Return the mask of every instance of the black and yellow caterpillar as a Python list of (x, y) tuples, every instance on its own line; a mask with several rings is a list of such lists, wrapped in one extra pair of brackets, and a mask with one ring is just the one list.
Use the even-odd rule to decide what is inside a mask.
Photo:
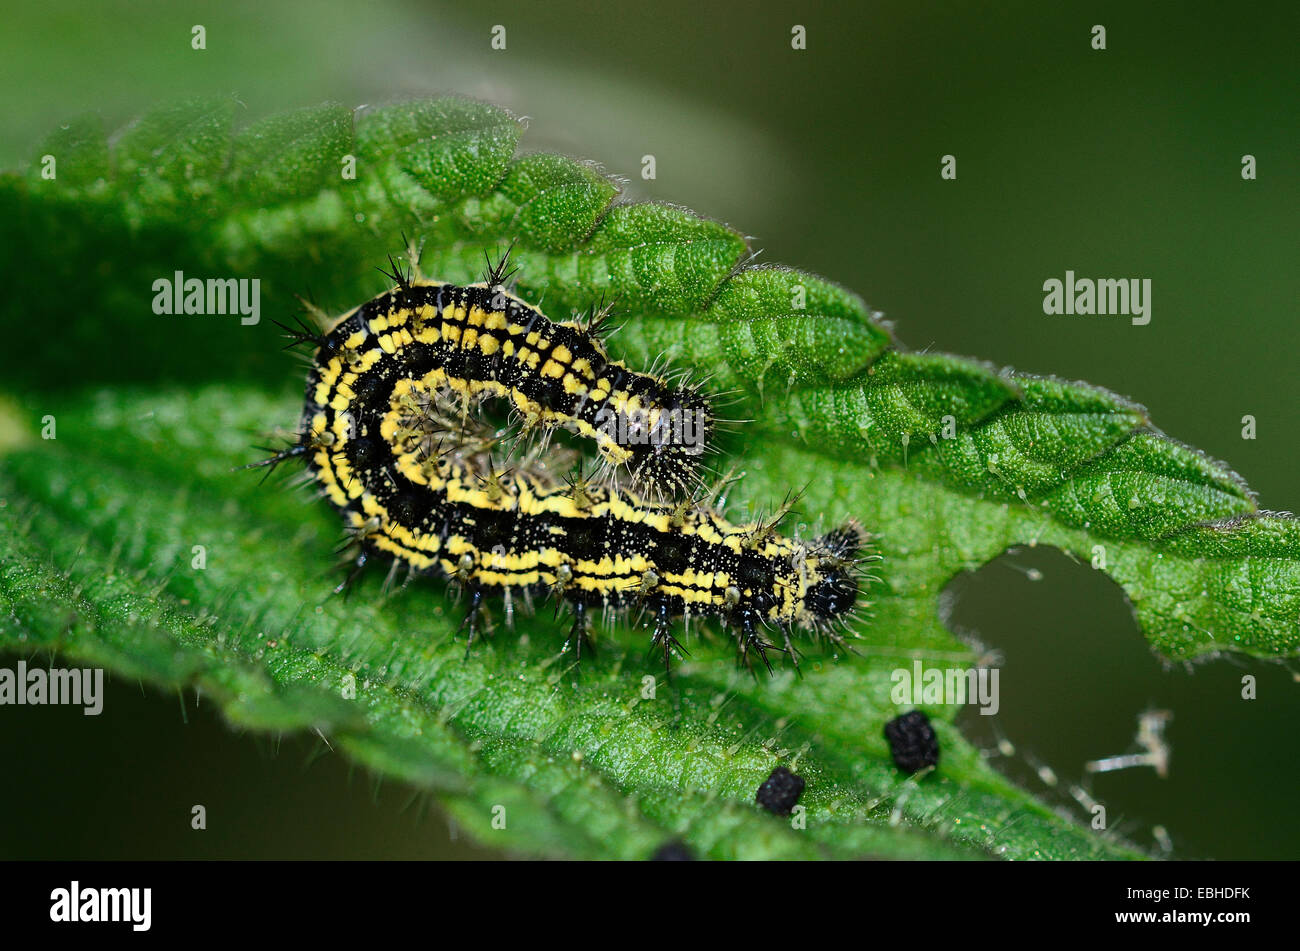
[[(609, 357), (593, 330), (576, 322), (556, 323), (500, 285), (504, 262), (481, 284), (463, 286), (405, 278), (395, 269), (400, 284), (341, 318), (328, 334), (316, 340), (318, 352), (302, 426), (322, 434), (312, 403), (361, 416), (386, 400), (399, 380), (430, 393), (448, 390), (460, 397), (465, 410), (486, 397), (504, 398), (512, 405), (524, 432), (562, 428), (593, 441), (612, 474), (626, 470), (637, 487), (659, 497), (673, 497), (698, 488), (703, 457), (709, 451), (715, 423), (709, 403), (695, 387), (671, 384), (665, 377), (636, 372)], [(379, 434), (351, 435), (365, 463), (365, 450)]]
[[(561, 483), (538, 466), (500, 472), (488, 452), (494, 440), (468, 417), (469, 406), (485, 396), (506, 399), (529, 426), (562, 427), (594, 441), (603, 459), (659, 486), (690, 486), (701, 445), (684, 444), (657, 422), (682, 410), (707, 413), (707, 401), (698, 393), (611, 361), (589, 331), (576, 323), (557, 324), (500, 287), (496, 270), (484, 284), (467, 286), (405, 280), (340, 319), (327, 334), (301, 337), (315, 345), (298, 444), (266, 462), (302, 455), (324, 496), (342, 512), (346, 526), (360, 546), (357, 569), (376, 555), (458, 582), (469, 594), (470, 642), (484, 598), (500, 596), (510, 617), (515, 603), (553, 595), (570, 605), (575, 615), (573, 641), (581, 652), (589, 612), (638, 608), (654, 619), (653, 641), (669, 660), (675, 618), (716, 617), (735, 630), (742, 658), (777, 647), (762, 635), (763, 628), (778, 629), (792, 654), (791, 631), (797, 627), (838, 638), (838, 628), (860, 601), (858, 562), (868, 539), (852, 522), (813, 542), (778, 535), (774, 522), (734, 525), (708, 506), (645, 496), (612, 480)], [(605, 426), (610, 413), (627, 418), (646, 417), (663, 438), (627, 443), (627, 431)]]

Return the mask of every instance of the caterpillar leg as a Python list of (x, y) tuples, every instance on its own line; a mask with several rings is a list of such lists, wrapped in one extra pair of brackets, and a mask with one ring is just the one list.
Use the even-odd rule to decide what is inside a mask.
[(368, 561), (368, 551), (363, 547), (353, 563), (353, 567), (343, 581), (338, 584), (333, 590), (333, 594), (344, 594), (346, 598), (356, 580), (364, 569)]
[(765, 641), (755, 628), (752, 615), (745, 613), (740, 620), (740, 629), (738, 640), (740, 651), (740, 659), (753, 673), (753, 666), (750, 660), (751, 649), (757, 654), (770, 675), (775, 672), (767, 655), (767, 650), (775, 650), (785, 652), (786, 649)]
[(800, 657), (800, 653), (792, 641), (792, 629), (790, 624), (786, 623), (781, 623), (780, 628), (782, 633), (785, 651), (791, 660), (797, 676), (802, 677), (802, 672), (799, 661)]
[(591, 654), (595, 655), (595, 646), (589, 635), (587, 605), (581, 601), (573, 602), (574, 622), (565, 645), (566, 649), (572, 644), (575, 651), (575, 661), (580, 662), (584, 645)]
[(483, 593), (481, 588), (476, 586), (471, 590), (470, 599), (470, 605), (460, 628), (468, 630), (468, 637), (466, 653), (467, 660), (470, 655), (478, 627), (479, 614), (483, 600)]
[(674, 636), (667, 602), (661, 602), (656, 611), (654, 631), (652, 639), (652, 647), (661, 647), (663, 654), (666, 674), (671, 676), (671, 651), (675, 649), (686, 655), (690, 654)]

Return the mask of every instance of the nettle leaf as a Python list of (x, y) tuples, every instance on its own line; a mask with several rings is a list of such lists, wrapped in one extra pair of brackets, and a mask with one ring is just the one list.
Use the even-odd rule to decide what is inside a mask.
[[(965, 668), (975, 656), (941, 624), (938, 602), (947, 581), (1017, 545), (1053, 545), (1104, 571), (1125, 589), (1151, 646), (1169, 658), (1194, 659), (1230, 649), (1266, 658), (1295, 653), (1300, 635), (1300, 529), (1290, 516), (1266, 514), (1232, 471), (1153, 429), (1142, 407), (1103, 390), (946, 355), (907, 353), (858, 296), (811, 273), (750, 265), (747, 241), (733, 229), (667, 203), (619, 203), (619, 183), (589, 164), (550, 154), (516, 154), (522, 125), (501, 108), (443, 98), (353, 113), (335, 104), (245, 124), (234, 101), (188, 102), (150, 114), (112, 138), (84, 119), (55, 131), (24, 170), (0, 178), (7, 287), (0, 424), (0, 647), (50, 652), (162, 685), (195, 687), (216, 698), (233, 723), (268, 730), (317, 729), (370, 769), (433, 790), (468, 831), (507, 849), (538, 855), (643, 858), (674, 838), (709, 857), (1140, 857), (1132, 846), (1048, 808), (997, 774), (952, 725), (953, 706), (929, 708), (944, 751), (937, 771), (909, 779), (892, 766), (881, 728), (893, 715), (891, 671), (914, 660)], [(339, 520), (325, 504), (231, 469), (256, 457), (249, 445), (297, 423), (302, 376), (282, 357), (270, 322), (153, 313), (153, 281), (174, 275), (259, 279), (262, 318), (292, 319), (300, 293), (339, 313), (386, 287), (375, 267), (403, 248), (402, 237), (422, 246), (422, 271), (449, 281), (480, 280), (484, 258), (514, 243), (519, 292), (559, 319), (615, 297), (625, 321), (609, 346), (637, 367), (664, 357), (730, 395), (729, 415), (749, 421), (722, 437), (722, 462), (746, 473), (731, 495), (738, 509), (770, 510), (793, 488), (807, 487), (801, 511), (830, 524), (855, 516), (877, 535), (873, 617), (858, 628), (860, 656), (807, 655), (802, 679), (787, 670), (756, 680), (737, 668), (726, 639), (703, 633), (669, 684), (646, 654), (649, 635), (630, 618), (600, 638), (600, 655), (578, 670), (561, 647), (563, 622), (542, 611), (466, 654), (454, 637), (462, 614), (441, 583), (423, 579), (395, 592), (367, 576), (349, 601), (329, 596)], [(753, 802), (758, 786), (779, 763), (807, 778), (799, 822), (773, 817)], [(57, 439), (36, 438), (47, 416), (57, 422)], [(41, 176), (44, 156), (57, 157), (57, 177)]]

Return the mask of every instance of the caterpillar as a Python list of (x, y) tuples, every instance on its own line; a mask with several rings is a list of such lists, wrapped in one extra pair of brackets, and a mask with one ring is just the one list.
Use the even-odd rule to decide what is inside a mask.
[[(769, 650), (785, 651), (798, 664), (791, 634), (796, 627), (842, 643), (841, 631), (859, 602), (860, 565), (870, 540), (853, 521), (811, 542), (778, 534), (777, 518), (734, 525), (711, 505), (644, 494), (614, 480), (556, 479), (564, 450), (542, 448), (515, 470), (498, 468), (491, 452), (499, 440), (467, 404), (488, 397), (501, 397), (538, 426), (566, 429), (591, 439), (608, 466), (625, 466), (638, 478), (679, 489), (692, 485), (697, 446), (667, 438), (629, 446), (613, 438), (594, 406), (625, 416), (708, 407), (703, 395), (611, 362), (584, 327), (553, 322), (500, 287), (502, 262), (481, 285), (465, 286), (399, 279), (395, 287), (346, 315), (325, 335), (298, 334), (298, 341), (315, 345), (298, 443), (253, 466), (302, 457), (320, 492), (342, 513), (345, 527), (360, 548), (349, 581), (373, 558), (385, 557), (417, 574), (439, 575), (467, 591), (470, 647), (487, 597), (499, 597), (511, 622), (515, 604), (550, 596), (569, 605), (575, 619), (568, 641), (580, 659), (593, 610), (611, 617), (632, 608), (653, 619), (652, 649), (662, 650), (666, 669), (674, 649), (686, 652), (672, 632), (675, 620), (711, 616), (734, 631), (743, 662), (756, 655), (770, 671)], [(781, 645), (764, 639), (767, 628), (781, 632)]]
[[(463, 417), (476, 402), (492, 396), (510, 401), (524, 434), (561, 428), (593, 441), (609, 473), (628, 472), (636, 486), (652, 496), (673, 497), (700, 487), (703, 456), (710, 451), (715, 422), (709, 402), (697, 388), (633, 370), (609, 358), (597, 334), (610, 308), (594, 309), (589, 323), (551, 321), (538, 309), (503, 288), (510, 275), (508, 255), (489, 267), (483, 283), (461, 286), (406, 276), (390, 259), (395, 286), (342, 317), (327, 334), (293, 331), (295, 341), (313, 343), (318, 353), (302, 427), (322, 438), (331, 438), (318, 424), (316, 406), (347, 403), (353, 418), (364, 416), (386, 400), (394, 381), (410, 378), (425, 392), (449, 390), (461, 398)], [(374, 434), (351, 436), (364, 468), (366, 446), (376, 446)]]

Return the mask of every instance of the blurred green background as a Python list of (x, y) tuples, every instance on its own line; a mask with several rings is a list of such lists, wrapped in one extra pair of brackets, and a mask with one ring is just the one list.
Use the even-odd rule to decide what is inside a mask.
[[(1144, 403), (1164, 431), (1234, 465), (1273, 510), (1296, 507), (1300, 382), (1295, 367), (1300, 152), (1295, 44), (1300, 13), (1290, 5), (1227, 11), (1213, 4), (1002, 4), (997, 10), (945, 4), (627, 3), (497, 1), (493, 3), (10, 3), (0, 45), (5, 71), (0, 167), (16, 168), (58, 122), (91, 110), (116, 127), (152, 106), (192, 94), (236, 94), (252, 118), (333, 98), (351, 105), (451, 92), (492, 100), (532, 119), (523, 145), (594, 159), (629, 179), (628, 195), (676, 201), (752, 234), (763, 260), (805, 267), (851, 287), (895, 321), (903, 342), (1104, 385)], [(1288, 668), (1234, 659), (1166, 671), (1147, 649), (1117, 586), (1053, 551), (1013, 552), (950, 588), (953, 627), (1003, 654), (1002, 709), (997, 717), (963, 716), (970, 736), (991, 749), (1001, 735), (1018, 749), (998, 765), (1063, 808), (1086, 760), (1127, 750), (1142, 708), (1171, 708), (1172, 773), (1165, 781), (1138, 770), (1094, 778), (1092, 791), (1137, 842), (1150, 845), (1153, 824), (1167, 828), (1179, 857), (1300, 857), (1300, 833), (1290, 813), (1300, 769), (1288, 728), (1300, 710), (1300, 693)], [(8, 814), (0, 857), (469, 857), (495, 854), (453, 837), (434, 807), (392, 783), (377, 787), (316, 738), (236, 738), (205, 706), (114, 680), (101, 718), (62, 708), (0, 709), (0, 756), (27, 779), (3, 784)], [(1152, 322), (1143, 328), (1117, 318), (1044, 317), (1041, 283), (1072, 268), (1079, 276), (1151, 278)], [(208, 806), (208, 832), (189, 831), (190, 803)], [(1259, 677), (1259, 700), (1239, 699), (1244, 673)], [(940, 157), (956, 155), (958, 180), (940, 180)], [(1257, 157), (1258, 181), (1241, 180), (1241, 156)], [(790, 49), (791, 25), (807, 27), (807, 50)], [(192, 25), (206, 26), (207, 50), (190, 49)], [(507, 27), (507, 50), (489, 48), (493, 25)], [(1090, 48), (1092, 25), (1107, 27), (1107, 50)], [(1259, 438), (1243, 441), (1241, 417), (1256, 416)], [(1054, 790), (1035, 778), (1040, 764), (1062, 777)], [(656, 156), (657, 180), (640, 179), (645, 154)], [(140, 367), (140, 381), (169, 377), (168, 367)]]

